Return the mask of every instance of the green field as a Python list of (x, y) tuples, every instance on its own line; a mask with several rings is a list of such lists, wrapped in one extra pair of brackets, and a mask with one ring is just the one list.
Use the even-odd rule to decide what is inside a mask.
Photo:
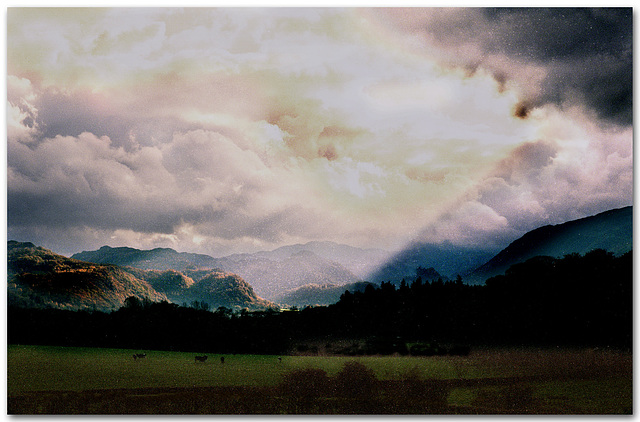
[[(466, 357), (454, 356), (420, 357), (396, 356), (347, 357), (337, 356), (302, 356), (224, 355), (225, 363), (221, 364), (219, 355), (209, 354), (209, 359), (204, 363), (193, 361), (196, 353), (9, 345), (7, 351), (7, 397), (19, 400), (26, 413), (58, 413), (42, 404), (37, 407), (29, 407), (29, 401), (46, 397), (87, 397), (88, 392), (123, 391), (192, 392), (218, 387), (216, 394), (224, 394), (225, 388), (273, 389), (282, 383), (284, 376), (297, 370), (315, 368), (324, 370), (329, 377), (335, 377), (349, 361), (358, 361), (373, 371), (377, 380), (389, 383), (410, 379), (445, 381), (447, 390), (445, 413), (500, 413), (511, 400), (522, 404), (522, 408), (511, 408), (515, 413), (628, 414), (632, 409), (632, 354), (602, 350), (479, 350)], [(133, 360), (133, 353), (147, 353), (146, 359)], [(69, 413), (92, 413), (84, 408)], [(180, 413), (194, 413), (190, 411), (171, 407)], [(313, 407), (315, 413), (323, 413), (322, 408)]]

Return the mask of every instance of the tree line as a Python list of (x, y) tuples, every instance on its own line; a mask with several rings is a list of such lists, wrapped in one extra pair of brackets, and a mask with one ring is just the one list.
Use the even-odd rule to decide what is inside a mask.
[(346, 330), (372, 335), (376, 334), (482, 345), (510, 344), (515, 345), (609, 345), (617, 347), (631, 347), (633, 294), (632, 293), (633, 272), (632, 252), (617, 257), (603, 250), (595, 250), (584, 255), (572, 254), (560, 259), (548, 257), (537, 257), (511, 267), (505, 274), (488, 279), (485, 285), (472, 286), (464, 284), (461, 279), (445, 282), (439, 279), (425, 283), (419, 276), (412, 284), (402, 283), (399, 288), (385, 282), (378, 288), (369, 288), (361, 293), (345, 293), (334, 307), (351, 324)]
[(379, 353), (407, 352), (409, 344), (439, 344), (478, 346), (606, 346), (630, 349), (632, 344), (632, 295), (633, 265), (631, 252), (618, 257), (603, 250), (595, 250), (584, 255), (572, 254), (561, 258), (537, 257), (511, 267), (505, 274), (488, 279), (485, 285), (466, 285), (459, 276), (455, 281), (425, 280), (419, 276), (398, 286), (385, 282), (379, 286), (370, 285), (362, 292), (345, 292), (336, 304), (285, 311), (235, 312), (223, 307), (211, 311), (207, 304), (178, 305), (166, 302), (152, 303), (129, 298), (119, 310), (109, 313), (8, 307), (7, 340), (9, 344), (30, 344), (232, 353), (283, 354), (310, 340), (363, 339), (372, 347), (362, 352)]

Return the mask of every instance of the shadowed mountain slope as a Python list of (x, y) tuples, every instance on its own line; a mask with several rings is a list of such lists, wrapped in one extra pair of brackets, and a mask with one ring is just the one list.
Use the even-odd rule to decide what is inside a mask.
[(516, 240), (490, 260), (465, 277), (466, 282), (477, 283), (483, 283), (487, 278), (503, 273), (512, 265), (536, 256), (547, 256), (559, 258), (572, 253), (584, 254), (596, 249), (602, 249), (619, 256), (633, 249), (633, 207), (625, 207), (604, 212), (593, 216), (571, 221), (561, 224), (544, 226), (527, 233), (520, 238)]
[(399, 285), (402, 280), (410, 281), (416, 278), (419, 268), (432, 268), (445, 279), (455, 279), (457, 275), (462, 275), (476, 268), (492, 257), (497, 252), (493, 250), (488, 250), (454, 245), (449, 243), (433, 244), (414, 243), (391, 258), (387, 262), (366, 278), (366, 280), (374, 283), (389, 282)]

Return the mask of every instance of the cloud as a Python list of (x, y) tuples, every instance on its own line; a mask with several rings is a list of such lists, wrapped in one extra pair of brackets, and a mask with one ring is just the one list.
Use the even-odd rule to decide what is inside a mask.
[(549, 70), (547, 78), (543, 81), (541, 101), (558, 103), (581, 101), (594, 110), (603, 118), (617, 123), (630, 124), (632, 120), (632, 8), (562, 8), (558, 9), (495, 9), (490, 12), (490, 23), (497, 23), (504, 38), (497, 37), (496, 50), (504, 51), (509, 55), (523, 56), (527, 61), (544, 64)]
[[(143, 147), (131, 152), (115, 146), (105, 137), (100, 138), (86, 132), (77, 137), (46, 138), (33, 147), (14, 140), (10, 141), (8, 149), (8, 218), (14, 232), (31, 225), (45, 227), (52, 231), (88, 227), (103, 231), (147, 233), (148, 237), (164, 235), (167, 240), (185, 225), (199, 228), (206, 234), (228, 239), (250, 237), (276, 242), (289, 209), (297, 206), (302, 191), (291, 196), (293, 188), (281, 178), (287, 175), (271, 172), (253, 152), (242, 150), (222, 135), (201, 130), (176, 135), (174, 141), (161, 147)], [(304, 214), (304, 208), (291, 213)]]
[[(544, 222), (559, 222), (630, 202), (632, 187), (632, 132), (625, 119), (627, 83), (626, 17), (613, 10), (560, 10), (565, 17), (541, 10), (272, 8), (188, 9), (11, 9), (8, 15), (8, 234), (46, 245), (57, 245), (69, 253), (103, 243), (141, 247), (165, 246), (217, 255), (277, 247), (284, 244), (326, 239), (362, 246), (397, 247), (421, 233), (433, 241), (473, 242), (502, 241)], [(559, 22), (576, 34), (575, 42), (561, 43), (529, 22), (534, 17), (547, 32)], [(610, 21), (614, 37), (602, 29)]]
[(423, 9), (378, 9), (373, 13), (383, 16), (381, 25), (392, 24), (392, 30), (413, 38), (415, 50), (439, 55), (444, 61), (467, 70), (471, 74), (482, 68), (489, 70), (502, 85), (516, 84), (521, 93), (523, 103), (533, 107), (550, 103), (558, 105), (579, 101), (596, 112), (600, 118), (619, 124), (630, 125), (632, 118), (632, 8), (494, 8), (483, 9), (471, 8), (427, 8)]
[[(547, 116), (547, 124), (541, 132), (548, 138), (523, 144), (511, 151), (507, 157), (496, 163), (494, 168), (477, 184), (470, 189), (446, 211), (425, 228), (421, 236), (421, 240), (437, 242), (445, 239), (455, 243), (502, 245), (531, 230), (546, 224), (557, 224), (595, 214), (607, 210), (630, 205), (633, 189), (633, 155), (631, 139), (632, 129), (611, 127), (599, 128), (582, 116), (577, 115), (568, 120), (566, 115), (551, 114)], [(454, 228), (459, 226), (467, 228), (463, 231)], [(463, 210), (475, 210), (467, 214)], [(473, 216), (478, 212), (477, 221)]]
[(38, 125), (37, 121), (38, 115), (38, 110), (33, 103), (35, 96), (31, 82), (25, 78), (18, 78), (8, 74), (7, 81), (7, 92), (8, 96), (7, 103), (7, 137), (13, 139), (20, 139), (27, 143), (38, 131)]

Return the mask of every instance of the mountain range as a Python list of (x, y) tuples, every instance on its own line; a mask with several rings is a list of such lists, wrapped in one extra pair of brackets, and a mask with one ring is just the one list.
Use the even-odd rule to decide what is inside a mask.
[(111, 264), (96, 264), (62, 256), (30, 243), (8, 241), (8, 304), (14, 306), (80, 310), (100, 310), (107, 311), (121, 308), (128, 297), (135, 297), (143, 301), (170, 301), (181, 304), (196, 301), (207, 304), (214, 308), (222, 306), (237, 310), (242, 309), (256, 310), (277, 307), (276, 305), (257, 296), (249, 284), (236, 275), (215, 270), (201, 271), (186, 274), (173, 270), (144, 270), (131, 267), (122, 267)]
[[(141, 250), (125, 247), (112, 248), (105, 246), (96, 251), (86, 251), (75, 254), (71, 258), (90, 262), (126, 266), (152, 270), (172, 270), (183, 271), (207, 268), (237, 274), (249, 283), (260, 297), (270, 300), (274, 300), (286, 292), (307, 285), (315, 284), (319, 285), (326, 284), (345, 285), (362, 281), (354, 272), (365, 274), (388, 254), (383, 251), (374, 249), (361, 249), (330, 242), (311, 242), (305, 245), (291, 245), (268, 252), (259, 252), (252, 254), (236, 254), (216, 259), (207, 255), (178, 252), (172, 249), (160, 248), (149, 250)], [(350, 270), (341, 264), (350, 265)]]
[(81, 309), (115, 309), (121, 306), (127, 297), (133, 296), (143, 300), (156, 301), (167, 300), (166, 296), (154, 290), (148, 282), (138, 278), (116, 266), (110, 265), (98, 265), (67, 258), (30, 243), (9, 241), (7, 250), (8, 264), (7, 268), (8, 280), (8, 304), (26, 307), (38, 307), (76, 310)]
[(179, 303), (202, 301), (215, 307), (224, 306), (236, 309), (262, 309), (276, 306), (273, 302), (294, 306), (335, 303), (343, 292), (363, 289), (369, 283), (412, 281), (417, 276), (447, 280), (462, 276), (464, 283), (481, 284), (494, 275), (502, 274), (512, 265), (540, 255), (558, 257), (573, 253), (584, 254), (595, 249), (604, 249), (618, 256), (633, 249), (633, 211), (631, 206), (560, 224), (544, 226), (527, 233), (499, 252), (481, 248), (462, 247), (450, 244), (413, 244), (396, 254), (377, 249), (361, 249), (330, 242), (311, 242), (250, 254), (236, 254), (218, 258), (202, 254), (178, 252), (168, 248), (146, 250), (105, 246), (95, 251), (84, 251), (67, 258), (29, 243), (9, 242), (8, 265), (10, 303), (69, 308), (113, 308), (121, 305), (128, 295), (150, 300), (167, 300)]
[(374, 271), (384, 262), (391, 258), (392, 254), (386, 250), (372, 248), (364, 249), (327, 241), (314, 241), (303, 244), (299, 244), (284, 246), (271, 251), (264, 251), (251, 254), (236, 254), (227, 256), (228, 259), (236, 261), (245, 259), (262, 258), (278, 261), (286, 259), (301, 252), (310, 252), (329, 261), (334, 262), (349, 270), (356, 277), (360, 279), (364, 279)]

